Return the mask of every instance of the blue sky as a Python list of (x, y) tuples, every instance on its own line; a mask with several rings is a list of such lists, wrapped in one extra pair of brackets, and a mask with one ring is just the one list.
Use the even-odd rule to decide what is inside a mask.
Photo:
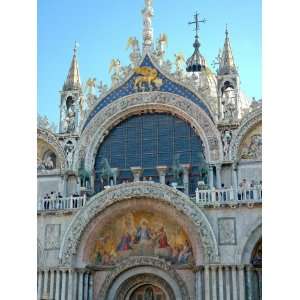
[[(59, 93), (66, 78), (70, 63), (75, 39), (79, 42), (78, 58), (82, 83), (91, 76), (110, 84), (110, 77), (108, 71), (111, 58), (119, 58), (124, 65), (129, 64), (129, 53), (126, 49), (127, 40), (129, 36), (136, 36), (141, 42), (142, 38), (142, 20), (141, 11), (144, 6), (144, 0), (50, 0), (38, 0), (38, 112), (43, 115), (47, 115), (50, 120), (58, 123), (59, 115)], [(206, 24), (202, 25), (200, 31), (201, 52), (210, 65), (224, 42), (225, 23), (227, 23), (236, 64), (238, 65), (241, 79), (241, 88), (250, 97), (261, 98), (261, 1), (257, 0), (245, 1), (231, 0), (153, 0), (154, 14), (153, 24), (155, 40), (161, 32), (168, 35), (169, 43), (166, 56), (173, 61), (174, 53), (183, 52), (186, 58), (192, 54), (194, 34), (191, 27), (187, 23), (193, 19), (194, 12), (198, 11), (202, 17), (207, 19)]]

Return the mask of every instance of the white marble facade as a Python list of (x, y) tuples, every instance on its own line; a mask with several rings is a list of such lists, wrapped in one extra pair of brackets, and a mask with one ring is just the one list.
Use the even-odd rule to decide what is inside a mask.
[[(38, 221), (38, 299), (98, 299), (145, 299), (138, 296), (143, 285), (155, 287), (152, 292), (162, 293), (164, 298), (152, 298), (148, 299), (253, 300), (261, 299), (261, 212), (262, 199), (261, 162), (261, 122), (262, 115), (261, 102), (253, 103), (245, 109), (245, 102), (236, 104), (236, 118), (226, 119), (220, 105), (225, 82), (228, 78), (238, 86), (239, 78), (232, 61), (230, 66), (222, 65), (216, 73), (208, 73), (210, 88), (206, 91), (201, 90), (195, 78), (186, 73), (177, 62), (175, 75), (164, 60), (165, 35), (161, 35), (158, 47), (154, 47), (151, 19), (154, 13), (152, 1), (146, 0), (143, 12), (144, 22), (144, 41), (141, 53), (137, 39), (131, 38), (129, 44), (133, 65), (146, 68), (158, 76), (153, 83), (153, 90), (145, 83), (143, 91), (138, 89), (122, 94), (122, 88), (137, 75), (131, 65), (120, 69), (111, 88), (105, 87), (98, 96), (94, 95), (95, 81), (91, 80), (87, 95), (82, 91), (77, 58), (77, 49), (75, 48), (70, 70), (61, 94), (62, 108), (74, 111), (74, 129), (65, 131), (62, 125), (58, 134), (51, 128), (40, 122), (37, 130), (38, 148), (37, 211)], [(159, 112), (172, 114), (186, 121), (203, 141), (208, 168), (208, 186), (192, 196), (166, 184), (165, 166), (157, 166), (160, 183), (143, 180), (140, 165), (132, 169), (135, 181), (112, 185), (114, 178), (104, 191), (95, 194), (95, 181), (94, 166), (96, 153), (104, 138), (121, 121), (137, 114)], [(90, 263), (87, 259), (92, 247), (90, 243), (96, 233), (96, 229), (113, 223), (123, 211), (139, 209), (154, 214), (160, 213), (182, 227), (188, 238), (193, 256), (193, 263), (181, 266), (173, 265), (162, 257), (142, 256), (125, 257), (113, 265), (103, 267)], [(222, 71), (227, 66), (232, 72), (231, 77), (223, 75)], [(50, 164), (46, 153), (51, 153), (54, 164)], [(164, 87), (167, 83), (176, 88), (166, 91)], [(227, 39), (224, 51), (232, 51)], [(189, 172), (191, 166), (184, 166), (185, 172)], [(181, 89), (185, 91), (180, 96), (176, 91)], [(92, 97), (94, 103), (85, 102)], [(99, 108), (101, 102), (108, 104)], [(117, 168), (113, 174), (118, 177)], [(185, 176), (185, 185), (189, 179)]]

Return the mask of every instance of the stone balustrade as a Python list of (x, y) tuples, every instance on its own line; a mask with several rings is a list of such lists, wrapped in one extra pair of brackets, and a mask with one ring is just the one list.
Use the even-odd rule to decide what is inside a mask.
[[(245, 204), (251, 208), (254, 204), (258, 204), (262, 203), (262, 188), (258, 188), (239, 189), (235, 191), (233, 188), (227, 189), (214, 189), (214, 188), (206, 190), (196, 190), (195, 196), (191, 197), (191, 200), (201, 207), (210, 206), (217, 207), (221, 205), (226, 205), (235, 206), (241, 204)], [(69, 197), (50, 199), (45, 199), (38, 201), (38, 211), (44, 211), (67, 210), (74, 210), (79, 209), (85, 205), (87, 200), (86, 195), (79, 197)]]
[(63, 210), (74, 210), (78, 209), (82, 207), (86, 204), (87, 198), (85, 194), (84, 196), (72, 197), (74, 196), (60, 198), (48, 199), (43, 199), (39, 201), (38, 202), (38, 211), (42, 211)]
[(256, 203), (262, 203), (262, 188), (255, 188), (242, 189), (234, 190), (233, 188), (227, 189), (217, 189), (201, 190), (197, 189), (195, 197), (190, 198), (198, 205), (201, 206), (218, 206), (222, 204), (225, 205), (232, 205), (243, 204), (252, 205)]

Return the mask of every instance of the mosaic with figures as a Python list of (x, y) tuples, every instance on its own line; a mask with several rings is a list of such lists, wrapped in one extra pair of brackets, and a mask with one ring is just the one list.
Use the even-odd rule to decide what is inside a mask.
[(162, 215), (152, 213), (144, 211), (136, 212), (128, 213), (113, 220), (100, 229), (94, 242), (93, 246), (93, 250), (90, 256), (91, 263), (97, 265), (111, 265), (116, 263), (122, 259), (129, 256), (153, 256), (165, 259), (174, 265), (193, 264), (193, 257), (191, 245), (184, 230), (179, 225)]

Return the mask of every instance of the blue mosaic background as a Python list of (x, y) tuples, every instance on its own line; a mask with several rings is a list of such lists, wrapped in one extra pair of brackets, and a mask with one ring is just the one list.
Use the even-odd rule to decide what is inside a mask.
[[(86, 129), (85, 128), (97, 113), (102, 109), (114, 101), (122, 97), (130, 95), (136, 93), (136, 90), (134, 88), (134, 84), (135, 78), (139, 75), (133, 74), (124, 84), (109, 94), (103, 99), (98, 104), (90, 114), (87, 119), (82, 130)], [(163, 84), (160, 88), (160, 91), (167, 92), (182, 96), (190, 100), (203, 109), (207, 113), (209, 117), (213, 120), (208, 108), (202, 100), (198, 98), (195, 94), (188, 89), (178, 84), (173, 82), (167, 78), (158, 70), (159, 78), (163, 80)], [(146, 66), (154, 68), (154, 67), (148, 55), (146, 55), (141, 65), (142, 66)], [(144, 90), (147, 91), (147, 89)]]

